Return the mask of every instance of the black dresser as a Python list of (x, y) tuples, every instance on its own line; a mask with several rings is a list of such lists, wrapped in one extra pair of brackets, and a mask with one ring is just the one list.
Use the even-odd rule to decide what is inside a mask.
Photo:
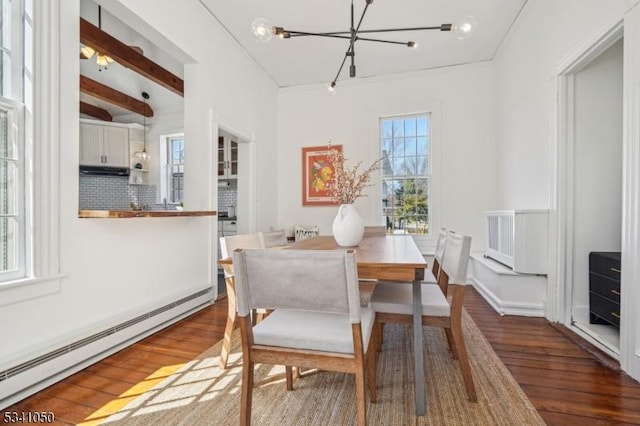
[(590, 323), (595, 324), (609, 324), (619, 328), (620, 324), (620, 264), (621, 252), (591, 252), (589, 255), (589, 281)]

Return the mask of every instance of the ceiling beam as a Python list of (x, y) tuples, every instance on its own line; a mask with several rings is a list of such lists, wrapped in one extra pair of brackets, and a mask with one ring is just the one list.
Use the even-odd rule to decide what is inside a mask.
[(100, 99), (128, 110), (145, 116), (146, 117), (153, 117), (153, 111), (149, 105), (144, 102), (130, 96), (80, 74), (80, 91), (95, 98)]
[(84, 19), (80, 17), (80, 41), (85, 44), (93, 48), (101, 53), (111, 57), (120, 64), (130, 69), (151, 80), (165, 88), (183, 97), (184, 97), (184, 81), (179, 77), (144, 56), (137, 51), (108, 34)]
[(104, 109), (87, 103), (80, 100), (80, 113), (86, 114), (104, 121), (112, 121), (113, 119), (112, 115), (108, 111)]

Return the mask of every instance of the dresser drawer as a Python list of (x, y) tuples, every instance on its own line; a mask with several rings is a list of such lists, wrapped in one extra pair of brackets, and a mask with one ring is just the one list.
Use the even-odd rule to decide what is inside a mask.
[(591, 252), (589, 255), (589, 271), (615, 280), (620, 280), (620, 264), (621, 252)]
[(590, 323), (601, 323), (606, 322), (619, 328), (620, 320), (620, 305), (591, 291), (589, 295), (590, 305)]
[(601, 275), (596, 273), (590, 272), (589, 275), (589, 290), (611, 300), (616, 303), (620, 304), (620, 281), (610, 278)]

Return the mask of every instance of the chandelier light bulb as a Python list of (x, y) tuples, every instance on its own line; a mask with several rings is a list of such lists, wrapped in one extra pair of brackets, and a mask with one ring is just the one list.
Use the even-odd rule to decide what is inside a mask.
[(96, 58), (96, 63), (100, 66), (106, 67), (108, 65), (108, 61), (107, 56), (101, 54), (97, 54), (99, 55)]
[(252, 23), (252, 31), (257, 40), (263, 43), (270, 41), (273, 36), (274, 32), (274, 28), (267, 19), (263, 18), (256, 18)]
[(337, 91), (336, 83), (334, 80), (327, 85), (327, 90), (330, 95), (335, 95)]
[(468, 15), (457, 19), (453, 24), (452, 30), (457, 38), (462, 40), (469, 37), (476, 31), (477, 27), (477, 20), (472, 16)]
[(408, 47), (410, 48), (417, 49), (418, 45), (418, 43), (414, 41), (409, 41), (407, 44)]

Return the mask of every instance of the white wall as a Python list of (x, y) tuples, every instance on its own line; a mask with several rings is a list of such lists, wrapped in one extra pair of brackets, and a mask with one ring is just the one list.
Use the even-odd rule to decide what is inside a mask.
[(590, 251), (620, 251), (621, 246), (622, 172), (622, 94), (623, 42), (620, 40), (575, 76), (575, 112), (574, 187), (573, 302), (575, 306), (589, 307), (589, 295), (588, 256)]
[[(0, 324), (12, 324), (2, 328), (5, 341), (0, 347), (0, 359), (5, 363), (23, 361), (139, 313), (212, 285), (216, 278), (209, 275), (215, 269), (212, 239), (216, 236), (217, 218), (78, 219), (78, 139), (79, 65), (78, 61), (79, 15), (79, 0), (60, 1), (61, 32), (60, 37), (60, 113), (60, 184), (61, 188), (60, 243), (61, 270), (64, 275), (59, 293), (3, 306), (0, 310)], [(210, 131), (210, 110), (222, 121), (228, 122), (254, 136), (257, 154), (263, 161), (256, 167), (259, 225), (276, 222), (276, 204), (270, 201), (272, 167), (278, 163), (275, 147), (277, 114), (274, 107), (278, 89), (197, 1), (179, 2), (167, 0), (113, 0), (102, 2), (105, 9), (113, 5), (140, 16), (197, 61), (185, 66), (185, 78), (186, 198), (185, 205), (190, 209), (216, 209), (217, 186), (212, 184), (211, 166), (215, 144)]]
[(497, 138), (499, 158), (498, 167), (499, 200), (500, 208), (548, 208), (550, 204), (550, 170), (553, 153), (550, 146), (554, 116), (553, 105), (555, 68), (565, 56), (590, 34), (615, 19), (621, 19), (626, 9), (638, 0), (529, 0), (524, 10), (496, 56), (498, 88), (497, 99)]
[[(433, 126), (434, 166), (439, 176), (432, 189), (436, 195), (430, 199), (435, 228), (444, 226), (473, 236), (474, 247), (484, 248), (484, 226), (483, 211), (495, 208), (495, 74), (492, 64), (478, 64), (372, 79), (338, 81), (338, 94), (330, 97), (324, 87), (316, 86), (281, 90), (279, 101), (278, 141), (281, 167), (277, 178), (279, 215), (277, 225), (318, 224), (323, 234), (330, 234), (332, 221), (337, 211), (337, 207), (302, 207), (301, 148), (307, 146), (324, 146), (330, 139), (334, 145), (343, 144), (345, 155), (351, 165), (361, 160), (366, 167), (380, 156), (378, 129), (378, 118), (384, 116), (435, 111)], [(356, 201), (356, 206), (366, 224), (378, 224), (380, 208), (377, 174), (371, 181), (377, 185), (366, 189), (367, 196)]]

